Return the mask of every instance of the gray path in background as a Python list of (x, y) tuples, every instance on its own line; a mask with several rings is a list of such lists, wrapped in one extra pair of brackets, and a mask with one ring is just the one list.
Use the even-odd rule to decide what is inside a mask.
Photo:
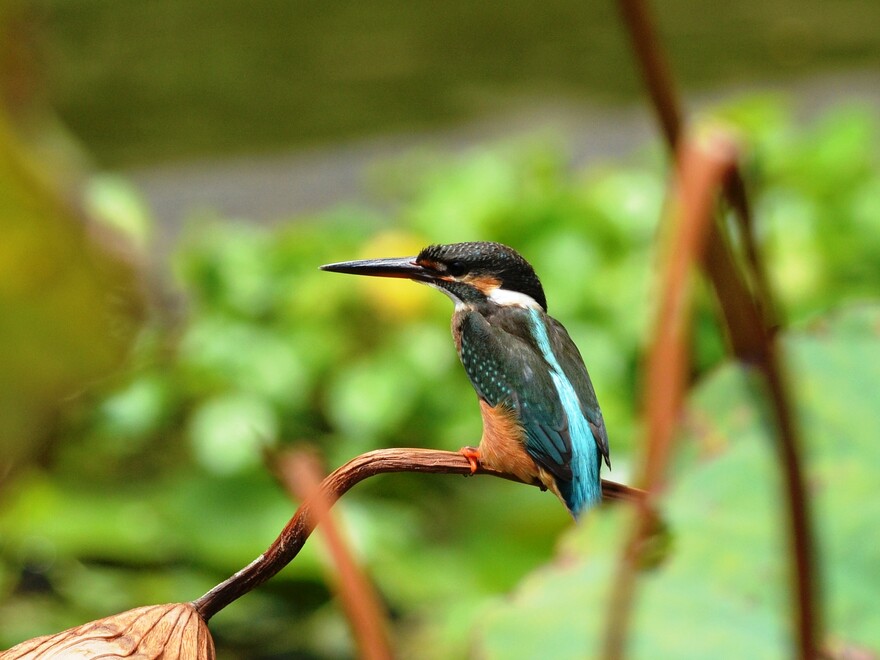
[[(543, 131), (564, 141), (576, 167), (626, 155), (657, 136), (654, 121), (644, 102), (635, 107), (622, 109), (553, 105), (528, 109), (446, 130), (359, 140), (351, 143), (272, 156), (244, 158), (136, 170), (126, 173), (145, 197), (157, 221), (156, 250), (165, 255), (177, 239), (186, 220), (203, 211), (225, 218), (271, 223), (344, 203), (358, 203), (376, 207), (379, 203), (366, 184), (366, 174), (374, 163), (399, 157), (416, 149), (454, 154), (480, 143), (490, 143)], [(808, 121), (833, 105), (848, 101), (862, 103), (880, 113), (880, 71), (827, 76), (781, 85), (765, 85), (697, 97), (687, 101), (691, 112), (753, 92), (783, 93), (792, 100), (798, 120)]]

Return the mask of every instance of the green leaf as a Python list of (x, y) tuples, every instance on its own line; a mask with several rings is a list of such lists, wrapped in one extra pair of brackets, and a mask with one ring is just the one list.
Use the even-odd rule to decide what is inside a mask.
[[(708, 657), (781, 657), (791, 645), (790, 551), (782, 486), (774, 460), (773, 437), (758, 379), (739, 368), (726, 365), (704, 381), (689, 400), (687, 448), (675, 470), (663, 512), (674, 539), (670, 556), (658, 567), (641, 575), (630, 644), (633, 657), (703, 658)], [(876, 594), (880, 592), (880, 531), (877, 526), (880, 452), (873, 423), (876, 413), (875, 391), (880, 381), (880, 308), (852, 310), (813, 329), (790, 334), (783, 343), (792, 360), (792, 380), (806, 442), (804, 455), (818, 534), (819, 562), (827, 605), (829, 636), (869, 648), (880, 648)], [(553, 649), (554, 658), (594, 657), (600, 648), (610, 587), (628, 516), (614, 508), (595, 512), (566, 538), (555, 563), (525, 579), (510, 602), (490, 607), (478, 634), (480, 653), (489, 658), (532, 658)]]

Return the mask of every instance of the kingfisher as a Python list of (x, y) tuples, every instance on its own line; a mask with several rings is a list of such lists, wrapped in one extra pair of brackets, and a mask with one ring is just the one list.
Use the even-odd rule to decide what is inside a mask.
[(520, 480), (550, 490), (559, 498), (575, 519), (602, 499), (600, 473), (602, 460), (610, 467), (607, 432), (591, 379), (578, 349), (561, 323), (549, 316), (543, 287), (532, 266), (516, 250), (496, 242), (466, 242), (425, 247), (417, 256), (350, 261), (322, 265), (321, 270), (358, 275), (405, 278), (436, 288), (453, 300), (452, 333), (458, 355), (479, 400), (483, 429), (479, 446), (460, 449), (475, 473), (480, 465), (515, 476)]

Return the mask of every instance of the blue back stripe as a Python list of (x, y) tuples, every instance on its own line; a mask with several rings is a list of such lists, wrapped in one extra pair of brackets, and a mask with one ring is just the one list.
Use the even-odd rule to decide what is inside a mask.
[(540, 311), (536, 309), (530, 309), (530, 317), (533, 334), (544, 357), (551, 368), (551, 376), (568, 420), (572, 447), (571, 467), (573, 479), (571, 484), (557, 484), (574, 516), (601, 501), (601, 484), (599, 474), (600, 465), (598, 448), (587, 420), (581, 411), (579, 398), (573, 386), (566, 376), (552, 350), (546, 327)]

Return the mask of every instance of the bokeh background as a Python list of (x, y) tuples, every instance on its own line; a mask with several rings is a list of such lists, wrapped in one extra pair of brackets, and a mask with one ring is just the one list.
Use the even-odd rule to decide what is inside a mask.
[[(458, 448), (479, 438), (478, 407), (451, 345), (448, 300), (411, 283), (365, 282), (317, 271), (318, 264), (350, 258), (410, 254), (431, 241), (501, 240), (522, 251), (543, 278), (551, 313), (564, 322), (588, 361), (611, 435), (614, 480), (627, 482), (640, 453), (639, 384), (654, 295), (655, 232), (663, 205), (668, 169), (613, 2), (372, 2), (4, 0), (0, 13), (0, 648), (139, 605), (194, 599), (263, 552), (296, 506), (266, 468), (266, 451), (306, 444), (319, 449), (329, 469), (377, 446)], [(880, 6), (875, 0), (700, 3), (672, 0), (653, 7), (677, 79), (697, 121), (723, 122), (741, 136), (759, 235), (787, 325), (782, 337), (806, 442), (804, 458), (817, 521), (828, 648), (840, 657), (878, 657), (880, 572), (876, 387), (880, 381)], [(596, 647), (626, 512), (607, 508), (575, 527), (552, 496), (500, 480), (395, 474), (366, 481), (338, 505), (347, 536), (387, 607), (400, 657), (582, 658)], [(637, 657), (786, 657), (790, 643), (787, 548), (769, 422), (750, 373), (728, 360), (708, 295), (698, 290), (693, 382), (665, 513), (669, 537), (644, 575), (631, 648)], [(282, 574), (217, 615), (210, 624), (222, 658), (349, 658), (355, 653), (347, 623), (331, 591), (323, 545), (315, 538)]]

